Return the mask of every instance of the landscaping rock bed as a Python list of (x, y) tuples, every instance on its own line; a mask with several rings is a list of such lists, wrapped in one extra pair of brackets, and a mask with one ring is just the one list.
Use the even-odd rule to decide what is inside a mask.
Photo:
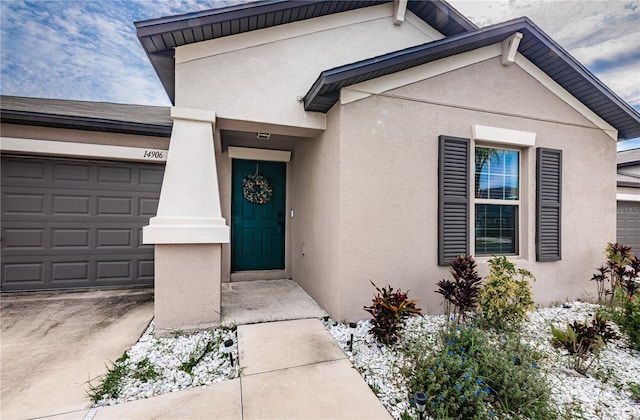
[[(522, 326), (521, 339), (535, 347), (543, 356), (543, 360), (538, 367), (546, 376), (552, 388), (552, 396), (564, 418), (602, 419), (640, 419), (640, 404), (634, 401), (628, 386), (630, 382), (640, 383), (640, 352), (629, 349), (625, 340), (621, 339), (609, 344), (600, 354), (585, 377), (570, 368), (569, 356), (551, 345), (551, 324), (561, 328), (568, 322), (583, 321), (592, 317), (599, 306), (581, 302), (573, 302), (562, 306), (538, 309), (529, 315), (529, 319)], [(355, 328), (326, 319), (323, 324), (349, 357), (356, 368), (394, 418), (399, 420), (404, 413), (415, 415), (416, 411), (409, 403), (409, 390), (400, 372), (401, 356), (396, 347), (389, 347), (378, 344), (369, 332), (371, 325), (369, 321), (360, 321)], [(439, 330), (447, 320), (445, 316), (427, 315), (423, 317), (413, 317), (407, 320), (403, 332), (403, 340), (426, 340), (435, 343)], [(349, 344), (352, 333), (355, 341), (350, 352)]]

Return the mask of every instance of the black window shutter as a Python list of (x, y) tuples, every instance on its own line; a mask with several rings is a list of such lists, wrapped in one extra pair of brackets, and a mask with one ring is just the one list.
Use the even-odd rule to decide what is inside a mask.
[(561, 209), (562, 151), (548, 148), (537, 148), (537, 161), (536, 166), (537, 190), (536, 205), (537, 209), (536, 218), (536, 261), (557, 261), (561, 259)]
[(469, 181), (469, 151), (470, 143), (469, 139), (444, 136), (439, 136), (439, 143), (438, 226), (438, 265), (447, 265), (458, 255), (469, 255), (469, 208), (470, 204)]

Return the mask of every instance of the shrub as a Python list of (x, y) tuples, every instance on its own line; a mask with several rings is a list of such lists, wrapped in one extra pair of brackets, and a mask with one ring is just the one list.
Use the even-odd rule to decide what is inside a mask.
[(421, 315), (421, 309), (415, 307), (417, 300), (408, 300), (407, 296), (408, 292), (403, 293), (399, 288), (396, 292), (390, 285), (381, 289), (371, 282), (377, 291), (371, 306), (362, 308), (373, 316), (372, 323), (373, 325), (370, 331), (376, 338), (380, 342), (386, 344), (394, 344), (401, 338), (402, 321), (410, 316), (417, 315)]
[(526, 318), (528, 312), (535, 309), (530, 285), (527, 279), (535, 280), (534, 275), (525, 269), (517, 269), (505, 256), (493, 258), (489, 260), (490, 273), (485, 280), (485, 283), (480, 290), (480, 311), (483, 324), (499, 330), (506, 330), (517, 329)]
[(448, 316), (453, 312), (456, 322), (465, 320), (468, 313), (476, 309), (478, 302), (478, 294), (481, 284), (481, 278), (478, 274), (476, 268), (476, 264), (472, 257), (468, 256), (460, 256), (451, 262), (450, 272), (453, 277), (454, 281), (443, 279), (437, 283), (438, 289), (436, 292), (442, 295), (445, 300), (445, 311)]
[(598, 290), (598, 302), (599, 304), (604, 302), (606, 296), (612, 293), (611, 289), (607, 289), (605, 282), (608, 280), (607, 275), (610, 271), (610, 267), (602, 266), (597, 269), (598, 273), (592, 276), (591, 281), (596, 281)]
[(640, 351), (640, 296), (636, 296), (632, 299), (626, 299), (623, 304), (622, 308), (616, 308), (608, 312), (619, 327), (621, 331), (627, 335), (631, 347)]
[(631, 247), (618, 243), (608, 243), (605, 252), (607, 261), (607, 265), (610, 271), (611, 279), (611, 288), (612, 292), (611, 299), (612, 302), (616, 289), (621, 286), (621, 282), (626, 272), (626, 266), (630, 263), (632, 255), (631, 254)]
[(610, 327), (607, 319), (596, 313), (591, 323), (575, 321), (571, 324), (567, 323), (566, 329), (564, 330), (551, 326), (552, 336), (552, 344), (567, 351), (573, 360), (573, 369), (582, 374), (585, 374), (602, 349), (611, 341), (620, 338)]
[(501, 343), (496, 344), (479, 328), (449, 325), (439, 335), (439, 350), (434, 354), (427, 343), (410, 345), (403, 348), (405, 366), (401, 371), (408, 379), (408, 384), (411, 395), (416, 391), (423, 391), (428, 395), (427, 413), (434, 418), (453, 418), (460, 419), (487, 418), (493, 415), (506, 418), (521, 418), (554, 419), (558, 417), (550, 402), (551, 388), (537, 367), (539, 360), (537, 353), (517, 340), (512, 340), (505, 337), (496, 339)]
[(551, 401), (552, 390), (550, 385), (538, 366), (542, 357), (534, 348), (520, 341), (519, 337), (502, 335), (499, 339), (498, 348), (485, 347), (482, 352), (477, 354), (479, 375), (483, 376), (493, 392), (494, 399), (493, 404), (498, 412), (508, 414), (507, 418), (552, 419), (559, 418)]

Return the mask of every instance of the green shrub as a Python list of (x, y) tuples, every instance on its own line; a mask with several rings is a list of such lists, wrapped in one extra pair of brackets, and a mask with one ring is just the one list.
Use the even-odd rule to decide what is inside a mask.
[(621, 331), (627, 335), (630, 346), (636, 350), (640, 350), (640, 295), (636, 295), (630, 299), (625, 299), (622, 308), (614, 308), (608, 312), (614, 321), (619, 327)]
[(491, 339), (479, 328), (450, 325), (440, 334), (438, 350), (434, 353), (427, 343), (410, 343), (402, 348), (405, 364), (400, 373), (406, 376), (411, 395), (417, 391), (424, 391), (428, 397), (427, 412), (432, 418), (483, 419), (493, 416), (512, 418), (556, 419), (557, 415), (550, 400), (551, 388), (537, 366), (540, 358), (529, 346), (522, 344), (518, 340), (505, 337)]
[(630, 382), (627, 384), (631, 395), (632, 399), (638, 403), (640, 403), (640, 384), (638, 383)]
[(421, 315), (421, 309), (415, 307), (417, 300), (408, 300), (407, 296), (408, 292), (403, 293), (400, 289), (396, 291), (389, 285), (381, 289), (371, 282), (377, 291), (371, 306), (362, 308), (373, 316), (372, 323), (373, 325), (370, 331), (376, 338), (380, 342), (386, 344), (394, 344), (401, 338), (402, 321), (410, 316), (417, 315)]
[(517, 268), (505, 257), (494, 257), (489, 260), (490, 273), (485, 280), (485, 284), (480, 290), (480, 311), (483, 325), (500, 330), (514, 330), (519, 328), (521, 324), (526, 318), (528, 312), (535, 309), (530, 285), (527, 279), (535, 280), (533, 274), (526, 270)]
[(442, 295), (445, 300), (445, 311), (448, 317), (453, 312), (456, 323), (460, 321), (465, 321), (468, 314), (476, 309), (478, 302), (478, 294), (481, 284), (481, 278), (478, 274), (476, 268), (476, 264), (472, 257), (468, 256), (460, 256), (451, 262), (450, 272), (454, 280), (443, 279), (437, 283), (438, 289), (436, 292)]
[(605, 347), (607, 343), (620, 337), (609, 327), (607, 319), (596, 313), (591, 323), (575, 321), (571, 324), (567, 323), (566, 329), (564, 330), (551, 326), (552, 336), (552, 344), (557, 347), (565, 349), (573, 359), (573, 363), (572, 367), (578, 372), (582, 374), (586, 373), (589, 368), (597, 357), (600, 351)]

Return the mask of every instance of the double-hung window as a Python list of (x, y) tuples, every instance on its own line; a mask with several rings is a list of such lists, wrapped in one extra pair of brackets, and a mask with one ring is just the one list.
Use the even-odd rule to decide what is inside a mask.
[(516, 150), (494, 148), (479, 146), (475, 148), (474, 155), (475, 180), (474, 184), (475, 210), (475, 255), (501, 255), (518, 253), (518, 221), (520, 202), (520, 152)]
[[(527, 244), (530, 250), (535, 243), (536, 261), (557, 261), (561, 259), (562, 181), (562, 150), (539, 147), (535, 149), (535, 179), (528, 177), (528, 189), (535, 189), (535, 202), (522, 197), (522, 187), (523, 147), (534, 147), (535, 135), (530, 133), (474, 125), (474, 137), (478, 143), (472, 146), (471, 139), (441, 135), (439, 139), (438, 178), (438, 265), (447, 265), (459, 255), (520, 255), (519, 243)], [(535, 211), (535, 237), (529, 234), (530, 230), (526, 229), (521, 239), (519, 231), (521, 214)], [(509, 146), (501, 147), (490, 147), (482, 145), (482, 141), (504, 144)], [(532, 161), (532, 153), (527, 153), (527, 160)]]

